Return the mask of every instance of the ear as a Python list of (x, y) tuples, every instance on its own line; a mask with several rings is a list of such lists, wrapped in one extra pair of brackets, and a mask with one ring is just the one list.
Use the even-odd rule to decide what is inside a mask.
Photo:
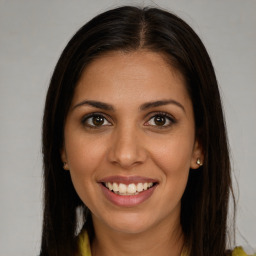
[(61, 156), (61, 159), (63, 163), (63, 169), (65, 170), (69, 170), (68, 162), (67, 157), (67, 156), (66, 152), (65, 147), (63, 147), (60, 152)]
[(191, 159), (190, 168), (193, 169), (197, 169), (201, 166), (203, 165), (204, 161), (204, 156), (203, 149), (201, 143), (200, 144), (197, 138), (194, 145), (192, 156)]

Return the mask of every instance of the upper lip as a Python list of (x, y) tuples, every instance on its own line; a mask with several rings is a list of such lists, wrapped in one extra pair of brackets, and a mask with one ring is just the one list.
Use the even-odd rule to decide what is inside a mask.
[(140, 183), (150, 183), (150, 182), (154, 183), (158, 183), (159, 182), (155, 179), (146, 177), (138, 176), (109, 176), (104, 178), (103, 178), (98, 181), (98, 182), (103, 183), (108, 183), (106, 182), (115, 183), (122, 183), (127, 185), (133, 183), (135, 184)]

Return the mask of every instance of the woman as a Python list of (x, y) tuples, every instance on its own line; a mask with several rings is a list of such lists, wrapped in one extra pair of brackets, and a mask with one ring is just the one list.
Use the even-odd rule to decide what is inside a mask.
[[(70, 41), (64, 50), (56, 66), (47, 95), (43, 124), (43, 145), (45, 188), (43, 233), (42, 238), (41, 255), (149, 255), (227, 255), (231, 253), (226, 251), (228, 198), (232, 192), (229, 157), (226, 132), (217, 82), (212, 64), (205, 48), (195, 32), (181, 19), (165, 11), (153, 8), (120, 7), (106, 12), (96, 17), (82, 27)], [(242, 252), (237, 249), (232, 255), (247, 255)]]

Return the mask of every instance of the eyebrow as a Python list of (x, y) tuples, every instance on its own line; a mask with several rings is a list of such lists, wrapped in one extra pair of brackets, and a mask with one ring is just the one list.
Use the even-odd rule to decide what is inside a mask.
[(90, 100), (87, 100), (83, 101), (75, 105), (72, 109), (74, 109), (81, 106), (86, 105), (87, 105), (97, 108), (108, 111), (114, 111), (114, 107), (112, 105), (105, 103), (97, 101)]
[(173, 104), (179, 107), (185, 112), (185, 110), (184, 106), (180, 103), (174, 100), (170, 99), (171, 100), (163, 100), (152, 102), (145, 103), (139, 108), (142, 110), (146, 110), (150, 108), (159, 107), (157, 106), (162, 106), (170, 104)]
[[(141, 105), (139, 109), (143, 111), (152, 108), (162, 106), (170, 104), (173, 104), (179, 107), (185, 112), (185, 110), (184, 106), (180, 103), (174, 100), (170, 99), (171, 100), (161, 100), (152, 102), (148, 102)], [(115, 110), (113, 106), (107, 103), (102, 102), (98, 101), (90, 100), (85, 100), (75, 105), (72, 109), (85, 105), (91, 106), (96, 108), (108, 111), (113, 111)]]

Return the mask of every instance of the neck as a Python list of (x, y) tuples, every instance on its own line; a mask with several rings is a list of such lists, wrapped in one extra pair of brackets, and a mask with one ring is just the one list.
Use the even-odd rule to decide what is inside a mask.
[(102, 227), (98, 228), (97, 222), (94, 222), (95, 238), (92, 244), (92, 256), (127, 256), (134, 255), (153, 256), (157, 255), (166, 256), (180, 256), (184, 242), (184, 239), (181, 226), (179, 223), (174, 225), (168, 225), (164, 222), (146, 231), (134, 234), (135, 233), (125, 233), (109, 229), (107, 227), (103, 228)]

